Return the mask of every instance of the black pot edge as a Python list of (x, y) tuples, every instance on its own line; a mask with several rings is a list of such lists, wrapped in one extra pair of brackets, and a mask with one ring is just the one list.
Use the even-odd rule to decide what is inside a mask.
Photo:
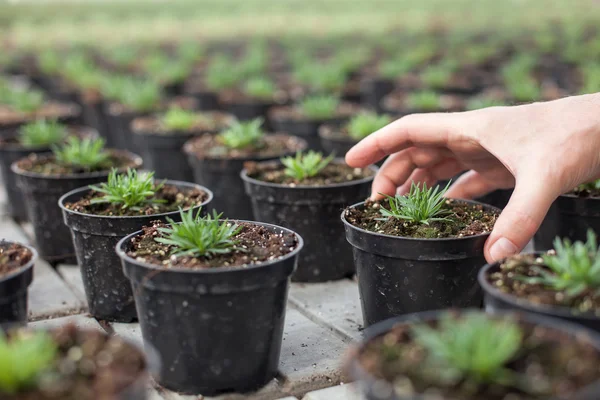
[[(365, 204), (365, 202), (363, 201), (347, 207), (342, 212), (340, 217), (345, 226), (364, 234), (369, 234), (378, 237), (382, 237), (400, 240), (419, 242), (426, 242), (439, 241), (446, 242), (462, 240), (472, 240), (477, 238), (488, 237), (492, 232), (464, 237), (440, 238), (432, 239), (416, 238), (397, 236), (383, 234), (366, 230), (358, 227), (348, 222), (345, 218), (346, 210), (350, 208), (356, 208)], [(500, 214), (501, 210), (490, 205), (471, 200), (457, 199), (452, 199), (454, 200), (476, 205), (482, 205), (489, 209), (496, 211)]]
[[(83, 213), (66, 208), (64, 204), (68, 197), (73, 196), (73, 195), (91, 190), (88, 185), (70, 191), (61, 196), (58, 202), (58, 206), (61, 208), (63, 212), (84, 217), (118, 220), (132, 218), (138, 218), (141, 216), (108, 216)], [(174, 186), (184, 186), (198, 188), (209, 195), (208, 199), (198, 206), (204, 207), (212, 201), (214, 196), (211, 190), (201, 185), (189, 182), (173, 180), (161, 180), (166, 184)], [(179, 211), (173, 211), (164, 213), (152, 215), (152, 216), (161, 217), (179, 213)]]
[[(393, 318), (380, 322), (367, 328), (364, 333), (363, 338), (359, 343), (355, 344), (347, 363), (347, 368), (352, 378), (359, 382), (372, 382), (377, 381), (363, 369), (354, 355), (359, 353), (367, 343), (391, 330), (396, 324), (410, 322), (424, 322), (436, 319), (442, 314), (453, 311), (450, 309), (444, 309), (442, 310), (426, 311)], [(585, 337), (600, 353), (600, 333), (594, 331), (576, 324), (568, 322), (555, 318), (524, 312), (511, 312), (503, 311), (494, 314), (494, 317), (517, 315), (523, 320), (538, 325), (563, 332), (573, 336), (580, 335), (584, 331)], [(580, 389), (579, 392), (588, 392), (595, 393), (600, 390), (600, 379), (589, 385)], [(483, 310), (473, 309), (462, 309), (460, 313), (471, 312), (476, 312), (483, 313)], [(420, 394), (414, 400), (426, 400)], [(552, 398), (551, 400), (563, 400), (558, 398)]]
[(0, 278), (0, 284), (15, 277), (16, 276), (21, 274), (27, 271), (32, 269), (39, 258), (39, 255), (36, 249), (32, 246), (16, 241), (10, 240), (6, 238), (1, 238), (0, 243), (3, 242), (7, 244), (16, 244), (26, 248), (32, 253), (32, 257), (30, 261), (24, 265), (18, 268), (14, 271)]
[(242, 222), (262, 226), (292, 233), (295, 235), (298, 243), (297, 247), (291, 252), (279, 258), (258, 264), (245, 266), (231, 267), (223, 267), (201, 270), (194, 270), (182, 268), (173, 268), (165, 269), (153, 264), (142, 262), (129, 257), (124, 249), (125, 245), (134, 237), (142, 233), (142, 229), (126, 236), (119, 241), (116, 247), (116, 252), (122, 261), (141, 266), (147, 269), (167, 273), (171, 272), (176, 273), (203, 274), (215, 274), (239, 271), (247, 271), (262, 268), (297, 256), (304, 246), (304, 240), (299, 234), (292, 230), (277, 225), (254, 221), (242, 220), (233, 220), (226, 220), (232, 222)]
[[(485, 294), (507, 303), (516, 308), (523, 309), (530, 313), (542, 314), (548, 317), (563, 318), (576, 318), (586, 320), (600, 320), (600, 317), (590, 313), (580, 314), (575, 314), (569, 311), (570, 309), (566, 307), (539, 305), (534, 304), (524, 299), (521, 299), (516, 296), (501, 292), (491, 285), (486, 278), (486, 275), (490, 269), (495, 268), (506, 259), (491, 264), (487, 264), (481, 268), (478, 274), (478, 281)], [(533, 253), (525, 253), (539, 256), (544, 252), (535, 252)]]
[[(339, 188), (361, 184), (373, 181), (377, 172), (380, 169), (375, 165), (370, 165), (366, 167), (375, 173), (372, 176), (346, 182), (320, 186), (302, 185), (298, 185), (291, 187), (287, 185), (268, 182), (263, 181), (252, 178), (247, 175), (247, 170), (244, 168), (240, 173), (241, 179), (245, 182), (260, 186), (265, 186), (274, 188), (297, 189), (307, 190), (308, 189), (321, 189), (325, 188), (332, 189)], [(280, 160), (267, 160), (260, 162), (266, 164), (280, 164)], [(344, 159), (340, 158), (334, 158), (335, 162), (345, 163)]]

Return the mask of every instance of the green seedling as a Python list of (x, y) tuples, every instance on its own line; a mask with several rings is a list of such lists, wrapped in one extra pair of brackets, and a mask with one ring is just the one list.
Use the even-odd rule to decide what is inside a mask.
[(172, 107), (162, 116), (161, 121), (162, 125), (169, 130), (174, 131), (183, 131), (188, 130), (194, 126), (199, 119), (199, 115), (195, 112), (191, 110), (186, 110), (179, 107)]
[(35, 90), (10, 90), (2, 95), (4, 102), (14, 110), (25, 113), (29, 113), (37, 111), (43, 104), (45, 99), (42, 92)]
[(37, 61), (40, 71), (47, 75), (53, 75), (57, 74), (60, 70), (62, 62), (62, 58), (60, 54), (56, 50), (52, 49), (46, 49), (38, 55)]
[(436, 65), (433, 65), (426, 68), (421, 75), (421, 79), (425, 85), (429, 88), (433, 89), (437, 89), (445, 87), (450, 81), (455, 71), (455, 66), (451, 64), (440, 64)]
[(346, 72), (338, 65), (333, 63), (327, 64), (306, 64), (295, 70), (294, 75), (299, 82), (306, 85), (313, 91), (328, 93), (341, 91), (346, 82), (347, 78)]
[(213, 214), (202, 217), (199, 209), (194, 217), (194, 210), (191, 209), (186, 212), (180, 210), (181, 223), (177, 223), (168, 217), (167, 220), (170, 226), (159, 228), (159, 232), (163, 235), (155, 239), (157, 242), (172, 246), (172, 255), (177, 256), (182, 256), (205, 257), (210, 258), (216, 255), (226, 254), (236, 250), (241, 251), (242, 249), (237, 247), (237, 243), (234, 237), (241, 231), (242, 227), (227, 220), (220, 220), (222, 214), (218, 214), (213, 209)]
[(339, 97), (331, 95), (313, 95), (305, 98), (299, 103), (299, 108), (304, 115), (310, 119), (315, 120), (323, 120), (335, 117), (338, 108), (340, 104), (340, 100)]
[(433, 91), (419, 91), (408, 94), (406, 98), (406, 104), (410, 110), (428, 111), (439, 111), (442, 107), (440, 96), (439, 94)]
[(128, 209), (137, 211), (141, 210), (145, 207), (165, 203), (167, 200), (155, 199), (155, 193), (163, 187), (164, 183), (155, 183), (153, 172), (145, 173), (139, 173), (134, 169), (128, 169), (125, 174), (120, 174), (116, 169), (112, 169), (108, 177), (108, 181), (97, 185), (90, 185), (90, 189), (102, 194), (102, 197), (93, 197), (90, 204), (111, 204), (119, 206), (124, 210)]
[(230, 149), (241, 149), (251, 147), (255, 147), (259, 145), (264, 137), (265, 134), (261, 127), (263, 123), (262, 118), (257, 118), (250, 121), (233, 121), (230, 127), (218, 135), (218, 140)]
[(178, 45), (177, 50), (177, 57), (181, 60), (188, 63), (195, 63), (204, 57), (205, 53), (205, 48), (201, 44), (196, 41), (192, 40), (185, 40)]
[(122, 83), (123, 86), (120, 89), (116, 94), (118, 101), (122, 104), (137, 112), (144, 112), (153, 110), (159, 105), (162, 97), (160, 86), (155, 82), (148, 80), (125, 79)]
[(205, 81), (208, 88), (214, 91), (220, 91), (226, 89), (230, 89), (238, 85), (243, 79), (244, 75), (242, 70), (229, 58), (225, 56), (218, 57), (215, 57), (208, 66), (205, 76)]
[(66, 126), (55, 121), (39, 120), (38, 121), (32, 122), (22, 126), (19, 130), (19, 134), (18, 138), (20, 143), (24, 146), (29, 147), (35, 147), (48, 146), (62, 142), (66, 137), (68, 132)]
[(111, 157), (110, 153), (105, 150), (105, 141), (101, 138), (94, 139), (90, 138), (85, 138), (81, 139), (73, 136), (67, 138), (67, 142), (60, 146), (53, 146), (52, 150), (55, 157), (56, 161), (64, 165), (71, 166), (75, 166), (91, 170), (101, 167), (107, 164)]
[(500, 106), (504, 106), (505, 104), (503, 101), (489, 97), (472, 97), (467, 103), (466, 108), (469, 110), (475, 110), (492, 107)]
[(315, 176), (331, 163), (334, 158), (334, 153), (326, 157), (321, 153), (310, 150), (306, 153), (297, 152), (295, 157), (288, 156), (280, 159), (285, 168), (285, 174), (299, 181), (303, 181), (307, 178)]
[(273, 98), (275, 94), (276, 90), (276, 86), (270, 79), (262, 77), (256, 77), (248, 80), (245, 84), (243, 90), (246, 95), (259, 99), (263, 99), (268, 100)]
[(421, 224), (430, 225), (431, 222), (440, 221), (451, 221), (448, 217), (452, 212), (444, 207), (446, 200), (445, 195), (450, 185), (450, 181), (443, 190), (438, 186), (428, 188), (426, 184), (420, 185), (413, 182), (409, 191), (406, 195), (398, 195), (394, 196), (384, 195), (388, 201), (389, 209), (381, 207), (380, 212), (383, 216), (382, 220), (393, 218)]
[(386, 115), (380, 115), (370, 112), (364, 112), (350, 119), (346, 126), (347, 131), (351, 138), (358, 141), (389, 124), (392, 120), (390, 116)]

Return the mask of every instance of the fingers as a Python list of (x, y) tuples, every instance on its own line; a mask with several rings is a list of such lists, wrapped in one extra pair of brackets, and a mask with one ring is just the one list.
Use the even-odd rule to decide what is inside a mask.
[(456, 159), (447, 159), (431, 167), (423, 169), (416, 169), (406, 182), (396, 190), (396, 194), (403, 195), (408, 193), (413, 182), (425, 184), (429, 187), (433, 186), (441, 180), (446, 180), (452, 178), (463, 171), (463, 167)]
[(412, 114), (399, 119), (376, 132), (368, 136), (352, 148), (346, 155), (346, 163), (353, 167), (364, 167), (374, 163), (389, 155), (416, 145), (420, 147), (424, 146), (445, 147), (451, 134), (458, 132), (457, 126), (457, 117), (460, 113), (453, 114), (443, 113), (431, 113), (429, 114)]
[(502, 212), (485, 246), (485, 256), (488, 262), (494, 262), (519, 252), (531, 239), (541, 224), (552, 203), (561, 192), (548, 183), (552, 181), (530, 175), (527, 179), (522, 178), (518, 179), (514, 192), (507, 206)]
[(460, 176), (451, 186), (445, 197), (461, 199), (473, 199), (484, 195), (491, 192), (499, 188), (483, 179), (483, 178), (478, 172), (471, 170)]

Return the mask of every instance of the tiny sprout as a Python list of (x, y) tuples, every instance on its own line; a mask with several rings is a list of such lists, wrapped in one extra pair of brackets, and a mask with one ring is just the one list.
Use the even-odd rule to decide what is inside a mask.
[(488, 97), (472, 97), (467, 103), (466, 109), (471, 110), (476, 110), (485, 108), (501, 106), (506, 105), (503, 101)]
[(193, 127), (196, 122), (199, 118), (198, 114), (195, 112), (190, 110), (186, 110), (179, 107), (172, 107), (163, 115), (161, 121), (165, 128), (176, 131), (183, 131), (188, 130)]
[(44, 372), (48, 371), (51, 367), (56, 358), (58, 349), (54, 341), (50, 335), (44, 332), (28, 333), (30, 332), (17, 332), (9, 339), (0, 333), (0, 393), (9, 394), (14, 394), (32, 387)]
[(269, 99), (273, 98), (276, 90), (274, 83), (269, 79), (261, 77), (256, 77), (248, 80), (245, 84), (244, 89), (244, 93), (249, 96), (254, 97), (260, 99)]
[(194, 209), (189, 209), (188, 212), (180, 211), (181, 223), (176, 223), (172, 219), (166, 218), (171, 226), (159, 228), (159, 232), (163, 235), (155, 239), (157, 242), (172, 246), (172, 255), (177, 256), (212, 257), (219, 254), (226, 254), (236, 250), (242, 250), (236, 247), (237, 242), (232, 238), (241, 231), (242, 227), (227, 220), (220, 220), (222, 215), (213, 210), (213, 214), (202, 217), (200, 208), (194, 217)]
[(439, 94), (432, 91), (422, 91), (418, 92), (411, 93), (407, 96), (406, 101), (408, 107), (413, 110), (432, 111), (436, 111), (441, 109), (441, 103)]
[(161, 91), (159, 85), (151, 80), (143, 81), (132, 79), (126, 79), (121, 82), (122, 85), (116, 94), (117, 100), (121, 103), (134, 110), (139, 112), (152, 110), (160, 103), (161, 97)]
[(301, 181), (307, 178), (315, 176), (328, 165), (329, 165), (334, 158), (334, 153), (324, 158), (323, 154), (311, 150), (304, 154), (298, 151), (294, 157), (288, 156), (280, 159), (285, 168), (285, 174), (299, 181)]
[(300, 109), (304, 115), (311, 119), (318, 120), (322, 120), (334, 117), (337, 109), (339, 107), (340, 101), (338, 97), (330, 95), (313, 95), (302, 100), (299, 105)]
[(347, 123), (346, 128), (350, 137), (356, 140), (361, 140), (376, 131), (391, 123), (391, 117), (387, 115), (380, 115), (370, 112), (366, 112), (357, 115), (354, 117)]
[(265, 134), (261, 127), (263, 122), (262, 118), (257, 118), (253, 120), (244, 122), (234, 121), (228, 129), (222, 132), (218, 135), (218, 139), (227, 147), (233, 149), (241, 149), (258, 145), (263, 138)]
[(544, 264), (547, 269), (536, 266), (531, 267), (539, 276), (532, 277), (524, 276), (518, 276), (519, 280), (529, 284), (539, 284), (556, 291), (564, 291), (569, 297), (575, 297), (587, 290), (594, 290), (600, 294), (600, 249), (598, 248), (596, 234), (591, 230), (587, 230), (587, 242), (577, 241), (573, 243), (567, 238), (562, 240), (557, 237), (554, 242), (555, 254), (542, 255)]
[(107, 203), (121, 206), (121, 209), (141, 210), (145, 206), (150, 206), (163, 203), (166, 200), (154, 199), (155, 194), (163, 187), (163, 183), (156, 184), (154, 178), (153, 172), (139, 174), (135, 169), (128, 169), (126, 174), (119, 174), (116, 169), (112, 169), (107, 182), (102, 183), (98, 186), (92, 185), (88, 187), (104, 196), (92, 198), (91, 204), (105, 204)]
[(19, 130), (19, 142), (24, 146), (29, 147), (46, 146), (59, 143), (64, 140), (67, 135), (67, 130), (65, 126), (55, 121), (39, 120), (22, 126)]
[(72, 136), (68, 138), (66, 143), (60, 146), (54, 146), (52, 150), (57, 161), (65, 165), (82, 167), (90, 170), (98, 168), (105, 165), (110, 160), (110, 153), (104, 149), (105, 141), (101, 138), (95, 139), (87, 138), (81, 139)]
[(5, 100), (9, 106), (18, 111), (26, 113), (33, 112), (37, 110), (43, 105), (44, 101), (44, 96), (42, 92), (35, 90), (10, 90)]
[(445, 377), (452, 381), (468, 381), (476, 385), (497, 384), (506, 386), (514, 384), (515, 375), (506, 367), (516, 356), (521, 347), (523, 334), (519, 326), (510, 318), (493, 319), (482, 313), (469, 313), (457, 318), (447, 314), (441, 318), (436, 329), (424, 324), (412, 327), (413, 340), (422, 346), (427, 352), (425, 364), (444, 372)]
[(380, 219), (395, 218), (427, 225), (435, 221), (450, 221), (447, 217), (452, 212), (444, 208), (445, 202), (445, 195), (450, 185), (450, 181), (444, 189), (440, 190), (439, 186), (428, 188), (426, 184), (420, 185), (413, 182), (409, 191), (406, 195), (400, 196), (401, 195), (391, 196), (385, 195), (389, 204), (389, 209), (381, 207), (380, 212), (385, 218)]

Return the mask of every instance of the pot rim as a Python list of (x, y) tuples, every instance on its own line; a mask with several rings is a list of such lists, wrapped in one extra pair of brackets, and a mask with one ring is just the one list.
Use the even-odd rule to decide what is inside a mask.
[[(421, 323), (433, 320), (437, 320), (442, 315), (449, 312), (457, 311), (464, 315), (466, 313), (480, 313), (485, 314), (482, 310), (471, 308), (465, 309), (444, 309), (427, 311), (409, 314), (381, 321), (372, 326), (367, 328), (361, 341), (354, 345), (352, 354), (347, 364), (349, 372), (357, 382), (364, 381), (377, 381), (377, 379), (366, 371), (362, 366), (356, 357), (364, 348), (369, 343), (376, 338), (381, 336), (392, 329), (396, 324), (403, 323)], [(587, 341), (600, 353), (600, 333), (575, 323), (529, 312), (509, 311), (496, 312), (492, 315), (485, 313), (492, 318), (507, 316), (515, 316), (520, 320), (551, 329), (573, 336), (582, 337)], [(600, 390), (600, 379), (597, 380), (579, 389), (578, 392), (589, 391), (593, 389)], [(416, 400), (425, 400), (422, 394), (417, 394)], [(554, 397), (549, 400), (558, 400), (558, 398)]]
[[(276, 183), (262, 181), (248, 176), (247, 168), (244, 168), (240, 173), (240, 177), (244, 182), (251, 183), (258, 186), (262, 186), (279, 189), (298, 190), (317, 190), (339, 188), (363, 184), (373, 181), (377, 172), (380, 169), (375, 165), (370, 165), (365, 167), (375, 173), (371, 176), (351, 181), (320, 186), (306, 185), (298, 185), (291, 187), (287, 185)], [(274, 165), (276, 164), (281, 165), (281, 161), (277, 160), (266, 160), (259, 163), (266, 165)], [(335, 158), (333, 161), (337, 163), (345, 163), (343, 158)]]
[[(275, 229), (281, 231), (286, 231), (292, 233), (296, 236), (297, 244), (296, 248), (289, 253), (273, 260), (263, 262), (258, 264), (227, 267), (222, 267), (207, 269), (196, 270), (178, 267), (174, 267), (167, 269), (157, 265), (137, 260), (127, 255), (123, 247), (130, 242), (132, 238), (138, 235), (144, 231), (139, 230), (126, 236), (119, 241), (116, 246), (116, 254), (124, 261), (151, 270), (169, 273), (170, 272), (178, 273), (201, 274), (215, 274), (228, 273), (240, 271), (249, 271), (267, 267), (281, 262), (297, 256), (304, 246), (304, 240), (298, 233), (290, 229), (277, 225), (261, 222), (244, 220), (228, 219), (227, 222), (242, 222)], [(222, 219), (219, 221), (226, 221)]]
[[(71, 173), (62, 175), (45, 175), (43, 174), (25, 170), (19, 167), (18, 164), (25, 159), (29, 157), (27, 156), (16, 161), (11, 164), (11, 170), (14, 174), (31, 178), (50, 180), (55, 180), (55, 181), (67, 179), (86, 179), (92, 177), (109, 176), (111, 169), (87, 173), (75, 174)], [(118, 170), (123, 170), (127, 168), (140, 168), (143, 163), (142, 157), (127, 150), (117, 149), (106, 149), (114, 154), (119, 154), (127, 157), (131, 161), (131, 165), (120, 168)], [(47, 158), (53, 156), (50, 154), (43, 154), (42, 157)]]
[(11, 272), (1, 277), (0, 278), (0, 284), (15, 277), (16, 276), (21, 274), (28, 270), (30, 270), (33, 268), (39, 257), (37, 250), (32, 246), (25, 244), (21, 242), (17, 241), (3, 239), (0, 240), (0, 244), (16, 244), (28, 249), (31, 253), (32, 257), (30, 261)]
[[(24, 146), (18, 142), (16, 143), (5, 143), (4, 145), (0, 145), (0, 153), (5, 152), (17, 152), (21, 151), (26, 152), (39, 152), (37, 153), (46, 152), (51, 152), (51, 145)], [(69, 124), (65, 126), (69, 132), (75, 132), (75, 136), (79, 136), (76, 134), (79, 133), (84, 134), (81, 136), (96, 138), (100, 136), (98, 132), (95, 128), (89, 126), (83, 125), (78, 125)], [(14, 134), (6, 137), (6, 139), (14, 139), (18, 137), (18, 134)], [(66, 137), (73, 136), (73, 133), (69, 133)]]
[[(178, 210), (163, 213), (148, 215), (109, 216), (83, 213), (66, 208), (65, 203), (68, 197), (81, 192), (92, 191), (88, 186), (84, 186), (72, 190), (62, 195), (58, 201), (58, 205), (62, 211), (74, 215), (85, 217), (89, 217), (101, 219), (112, 220), (130, 219), (144, 217), (157, 217), (167, 216), (179, 212)], [(204, 207), (212, 201), (214, 197), (213, 191), (199, 184), (189, 182), (174, 180), (161, 180), (166, 184), (173, 186), (186, 186), (198, 188), (208, 194), (208, 199), (196, 206), (185, 208), (183, 211), (199, 207)]]
[[(592, 321), (596, 320), (600, 320), (600, 316), (590, 312), (578, 314), (572, 312), (572, 308), (561, 306), (544, 305), (542, 304), (538, 305), (527, 300), (514, 295), (502, 292), (493, 286), (487, 279), (486, 275), (491, 269), (497, 267), (508, 258), (506, 258), (496, 262), (485, 264), (478, 273), (478, 281), (485, 293), (507, 303), (516, 308), (519, 308), (532, 313), (538, 313), (550, 316), (572, 319), (579, 319)], [(544, 252), (523, 253), (537, 256), (542, 255)]]
[[(345, 226), (350, 228), (363, 234), (369, 234), (378, 237), (387, 238), (410, 241), (420, 242), (424, 241), (431, 242), (435, 241), (444, 242), (463, 240), (472, 240), (477, 238), (488, 237), (491, 233), (491, 232), (468, 236), (460, 237), (438, 238), (417, 238), (391, 235), (374, 232), (355, 226), (345, 219), (345, 215), (347, 210), (351, 208), (357, 208), (365, 204), (365, 200), (347, 207), (342, 212), (340, 217)], [(458, 199), (452, 199), (452, 200), (465, 203), (485, 206), (489, 209), (496, 211), (500, 214), (501, 210), (497, 208), (487, 204), (472, 200)]]

